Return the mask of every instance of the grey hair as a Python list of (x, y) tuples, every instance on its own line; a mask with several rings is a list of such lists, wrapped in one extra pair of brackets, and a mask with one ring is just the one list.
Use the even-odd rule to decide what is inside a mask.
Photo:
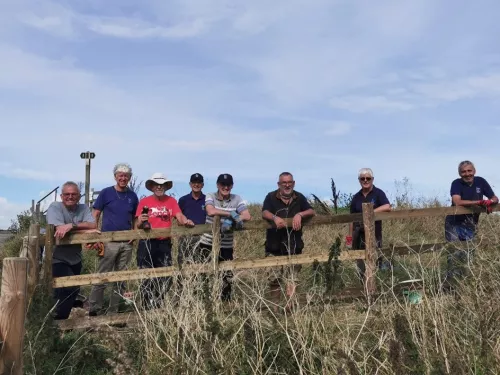
[(62, 186), (61, 193), (65, 188), (71, 186), (75, 187), (78, 191), (80, 194), (80, 188), (78, 184), (72, 181), (69, 181), (65, 182)]
[(358, 173), (358, 177), (362, 177), (360, 176), (367, 174), (371, 177), (373, 178), (374, 177), (372, 169), (368, 168), (361, 168)]
[(293, 180), (293, 175), (289, 172), (282, 172), (279, 176), (280, 179), (282, 176), (290, 176)]
[(132, 173), (132, 169), (130, 165), (126, 163), (119, 163), (115, 165), (113, 169), (113, 174), (115, 175), (118, 173), (126, 173), (130, 175), (131, 177)]
[(462, 168), (463, 167), (467, 165), (468, 165), (472, 166), (475, 171), (475, 167), (474, 165), (471, 161), (467, 160), (463, 160), (465, 161), (460, 162), (458, 166), (458, 170), (459, 174)]

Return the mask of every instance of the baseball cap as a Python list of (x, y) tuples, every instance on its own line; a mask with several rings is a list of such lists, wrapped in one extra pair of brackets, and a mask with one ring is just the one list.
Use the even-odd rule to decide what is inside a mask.
[(233, 177), (229, 174), (222, 174), (218, 176), (216, 183), (223, 185), (233, 185)]
[(190, 180), (191, 183), (203, 183), (204, 181), (204, 179), (202, 175), (198, 173), (194, 173), (196, 174), (191, 175)]

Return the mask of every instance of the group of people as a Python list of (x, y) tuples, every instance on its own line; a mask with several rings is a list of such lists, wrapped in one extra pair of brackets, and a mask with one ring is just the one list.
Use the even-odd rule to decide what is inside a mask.
[[(234, 230), (242, 229), (247, 221), (252, 219), (246, 203), (239, 195), (231, 193), (234, 185), (233, 177), (227, 173), (218, 175), (215, 192), (203, 194), (204, 178), (199, 172), (191, 175), (189, 184), (192, 191), (178, 200), (165, 193), (173, 187), (173, 182), (161, 173), (155, 173), (144, 185), (152, 194), (140, 200), (137, 195), (129, 186), (133, 171), (128, 164), (121, 163), (113, 168), (115, 184), (102, 190), (93, 205), (92, 210), (84, 204), (79, 203), (81, 197), (78, 185), (73, 182), (66, 182), (62, 187), (61, 202), (53, 202), (47, 212), (47, 223), (55, 225), (55, 238), (63, 238), (68, 232), (96, 230), (100, 221), (100, 232), (121, 231), (137, 228), (171, 228), (174, 217), (181, 226), (191, 227), (201, 224), (211, 224), (216, 216), (221, 216), (221, 242), (218, 251), (220, 261), (231, 261), (234, 255)], [(295, 182), (291, 173), (283, 172), (278, 176), (277, 189), (268, 193), (262, 205), (262, 218), (273, 224), (266, 232), (265, 256), (283, 256), (301, 254), (304, 248), (302, 237), (303, 221), (314, 216), (315, 212), (304, 195), (295, 190)], [(458, 170), (460, 177), (452, 183), (450, 192), (453, 206), (484, 206), (489, 213), (498, 200), (486, 180), (475, 175), (474, 165), (469, 161), (464, 161), (459, 164)], [(361, 189), (353, 196), (350, 206), (350, 213), (361, 213), (363, 203), (372, 203), (376, 212), (391, 211), (391, 205), (385, 193), (374, 185), (374, 175), (372, 169), (364, 168), (357, 173)], [(99, 260), (98, 273), (125, 270), (130, 263), (133, 251), (133, 241), (114, 241), (103, 244), (99, 243), (86, 246), (98, 250)], [(146, 238), (139, 241), (137, 255), (137, 267), (142, 268), (164, 267), (172, 265), (172, 238)], [(184, 236), (179, 239), (178, 264), (188, 260), (194, 262), (210, 262), (213, 252), (212, 232), (200, 235)], [(82, 245), (56, 245), (53, 255), (53, 277), (79, 275), (82, 268)], [(445, 236), (448, 241), (465, 241), (474, 239), (480, 214), (449, 215), (445, 221)], [(89, 298), (90, 307), (89, 315), (94, 316), (117, 311), (124, 291), (124, 284), (120, 282), (115, 284), (108, 309), (104, 307), (104, 292), (107, 284), (94, 285)], [(79, 287), (54, 289), (56, 303), (54, 319), (67, 319), (79, 292)], [(157, 307), (165, 291), (159, 280), (145, 280), (141, 287), (141, 298), (145, 308)], [(347, 248), (365, 249), (365, 237), (363, 224), (357, 222), (350, 225), (346, 241)], [(227, 302), (232, 297), (232, 273), (224, 272), (221, 299)], [(273, 299), (279, 298), (281, 285), (277, 277), (270, 281), (270, 292)], [(378, 247), (382, 247), (382, 221), (375, 221), (375, 235)], [(286, 284), (286, 294), (290, 297), (296, 292), (293, 279)], [(356, 262), (362, 280), (364, 276), (364, 261)], [(384, 268), (384, 262), (379, 258), (379, 267)], [(462, 258), (464, 254), (460, 253), (452, 256)], [(285, 219), (292, 219), (290, 228)]]

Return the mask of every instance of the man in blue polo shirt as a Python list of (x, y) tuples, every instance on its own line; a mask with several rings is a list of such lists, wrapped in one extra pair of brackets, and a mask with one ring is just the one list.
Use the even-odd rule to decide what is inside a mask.
[[(191, 192), (179, 199), (179, 206), (183, 214), (196, 225), (205, 224), (206, 219), (205, 202), (206, 197), (202, 190), (204, 186), (204, 178), (200, 173), (196, 173), (190, 176), (190, 184)], [(178, 264), (182, 264), (185, 258), (193, 258), (200, 241), (200, 235), (193, 235), (191, 236), (184, 236), (179, 239)]]
[[(114, 186), (107, 187), (101, 191), (93, 206), (93, 215), (97, 223), (102, 213), (102, 232), (121, 231), (133, 229), (134, 218), (138, 204), (138, 198), (135, 192), (128, 187), (128, 184), (132, 175), (132, 169), (128, 164), (120, 163), (115, 166), (113, 171), (116, 183)], [(130, 262), (132, 256), (133, 248), (131, 241), (113, 241), (105, 244), (104, 253), (99, 260), (98, 273), (125, 270)], [(89, 316), (95, 316), (104, 313), (103, 304), (106, 284), (98, 284), (93, 287), (89, 300), (90, 306)], [(119, 303), (124, 290), (124, 284), (121, 282), (115, 284), (110, 301), (109, 312), (117, 312)]]
[[(476, 171), (473, 163), (467, 160), (461, 162), (458, 167), (460, 177), (452, 182), (450, 192), (452, 200), (452, 206), (458, 206), (471, 207), (479, 205), (486, 208), (487, 213), (491, 212), (491, 206), (498, 204), (498, 200), (488, 182), (483, 178), (475, 175)], [(480, 213), (472, 214), (450, 215), (445, 218), (445, 237), (448, 242), (459, 241), (468, 241), (474, 239), (477, 232), (477, 227), (479, 220)], [(458, 249), (455, 253), (448, 255), (448, 276), (452, 276), (456, 274), (462, 275), (462, 271), (453, 265), (458, 261), (463, 264), (467, 262), (472, 254), (467, 250)], [(487, 200), (482, 199), (486, 196)]]

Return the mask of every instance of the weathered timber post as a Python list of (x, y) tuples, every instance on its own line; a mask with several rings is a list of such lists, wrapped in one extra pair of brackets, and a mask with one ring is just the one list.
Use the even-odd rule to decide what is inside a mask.
[(39, 279), (39, 275), (40, 269), (39, 265), (40, 257), (40, 224), (31, 224), (29, 229), (28, 244), (28, 249), (27, 256), (29, 264), (28, 277), (28, 302), (32, 297), (35, 289), (38, 283)]
[(46, 226), (45, 245), (45, 250), (44, 255), (45, 253), (44, 266), (44, 279), (49, 295), (53, 294), (52, 293), (52, 263), (54, 243), (55, 239), (54, 238), (54, 225), (49, 224)]
[(23, 374), (23, 366), (22, 357), (24, 336), (25, 332), (24, 327), (26, 311), (26, 302), (28, 262), (27, 258), (7, 258), (3, 260), (2, 275), (2, 279), (0, 303), (0, 332), (2, 337), (3, 345), (0, 352), (0, 374), (19, 375)]
[(375, 276), (377, 267), (377, 246), (375, 234), (375, 217), (373, 205), (372, 203), (362, 203), (363, 221), (366, 247), (365, 254), (365, 291), (366, 291), (369, 304), (372, 304), (372, 297), (376, 290), (376, 280)]
[(218, 270), (219, 266), (219, 259), (221, 240), (221, 218), (219, 215), (215, 215), (214, 220), (212, 226), (212, 244), (213, 262), (214, 272)]

